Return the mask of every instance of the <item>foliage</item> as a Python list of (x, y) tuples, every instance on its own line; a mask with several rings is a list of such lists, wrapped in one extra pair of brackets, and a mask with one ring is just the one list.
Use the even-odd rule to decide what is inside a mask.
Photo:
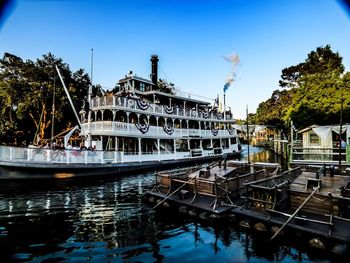
[[(59, 68), (76, 109), (79, 110), (82, 104), (82, 99), (87, 93), (87, 89), (90, 84), (90, 80), (87, 74), (81, 69), (73, 73), (67, 64), (60, 58), (56, 58), (53, 54), (49, 53), (44, 55), (35, 61), (28, 60), (24, 61), (20, 58), (6, 52), (0, 62), (0, 118), (4, 121), (0, 123), (0, 143), (13, 144), (27, 144), (33, 140), (38, 142), (47, 137), (47, 131), (52, 127), (53, 101), (55, 108), (55, 129), (60, 130), (65, 129), (69, 124), (77, 122), (68, 101), (56, 71), (55, 64)], [(55, 102), (52, 98), (55, 93)]]
[(274, 91), (270, 99), (260, 104), (254, 117), (257, 122), (263, 124), (271, 125), (277, 129), (287, 132), (290, 120), (293, 120), (294, 124), (297, 128), (302, 128), (314, 124), (322, 125), (339, 123), (341, 107), (341, 103), (343, 100), (343, 118), (344, 122), (349, 122), (350, 118), (350, 72), (344, 73), (344, 66), (342, 63), (342, 58), (339, 54), (332, 51), (329, 45), (322, 47), (318, 47), (316, 50), (309, 53), (307, 58), (303, 63), (283, 69), (280, 82), (282, 89)]
[(161, 79), (160, 78), (157, 84), (157, 90), (161, 92), (170, 94), (174, 94), (174, 85), (173, 83), (169, 83), (165, 80)]

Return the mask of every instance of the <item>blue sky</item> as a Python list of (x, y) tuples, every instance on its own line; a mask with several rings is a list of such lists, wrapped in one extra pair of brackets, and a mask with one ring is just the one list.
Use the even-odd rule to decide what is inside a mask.
[(160, 77), (174, 83), (179, 90), (209, 98), (223, 95), (223, 86), (233, 66), (222, 57), (235, 53), (239, 55), (240, 62), (235, 71), (236, 79), (226, 92), (226, 104), (230, 106), (236, 118), (245, 118), (246, 104), (249, 108), (249, 112), (255, 112), (259, 103), (269, 98), (273, 90), (278, 89), (278, 82), (283, 68), (303, 62), (309, 52), (320, 46), (331, 45), (333, 51), (339, 52), (342, 57), (346, 70), (350, 71), (350, 17), (339, 1), (327, 0), (189, 0), (131, 0), (117, 1), (107, 0), (91, 1), (76, 0), (51, 1), (19, 0), (12, 3), (0, 26), (0, 55), (7, 51), (24, 59), (35, 59), (49, 52), (61, 58), (75, 70), (82, 68), (90, 73), (91, 48), (94, 48), (94, 67), (93, 82), (107, 88), (113, 88), (118, 80), (130, 70), (142, 77), (148, 77), (151, 70), (149, 59), (151, 54), (158, 54), (160, 61)]

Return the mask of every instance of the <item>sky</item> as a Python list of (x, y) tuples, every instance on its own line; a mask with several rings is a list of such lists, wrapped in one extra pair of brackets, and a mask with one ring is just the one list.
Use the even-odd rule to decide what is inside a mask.
[(239, 56), (241, 62), (234, 68), (235, 78), (226, 92), (226, 105), (230, 106), (235, 118), (245, 119), (247, 106), (250, 113), (255, 113), (258, 104), (270, 98), (274, 90), (279, 89), (278, 82), (284, 68), (301, 63), (307, 58), (307, 54), (319, 47), (329, 44), (334, 52), (338, 52), (342, 57), (346, 70), (350, 71), (350, 14), (340, 1), (330, 0), (116, 0), (59, 0), (19, 0), (10, 2), (5, 11), (0, 22), (0, 56), (7, 52), (25, 59), (34, 60), (49, 52), (62, 59), (75, 71), (82, 67), (87, 73), (91, 74), (91, 49), (93, 49), (93, 83), (102, 85), (106, 89), (113, 89), (118, 81), (131, 70), (140, 77), (149, 78), (151, 71), (150, 56), (156, 53), (159, 57), (159, 77), (175, 84), (177, 90), (200, 96), (203, 100), (214, 99), (218, 95), (223, 99), (223, 88), (227, 78), (233, 72), (233, 65), (223, 58), (235, 54)]

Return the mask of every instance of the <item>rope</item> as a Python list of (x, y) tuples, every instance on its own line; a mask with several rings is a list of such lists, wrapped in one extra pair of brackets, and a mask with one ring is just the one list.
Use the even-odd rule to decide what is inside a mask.
[(188, 182), (192, 180), (197, 177), (195, 176), (191, 178), (185, 182), (179, 187), (170, 194), (167, 196), (160, 202), (153, 207), (154, 210), (156, 208), (165, 201), (174, 194), (187, 184), (190, 183)]
[(310, 199), (320, 188), (321, 187), (316, 187), (313, 191), (304, 201), (298, 208), (288, 219), (282, 226), (282, 227), (278, 229), (278, 230), (270, 239), (270, 241), (274, 239), (282, 230), (297, 214), (300, 210)]

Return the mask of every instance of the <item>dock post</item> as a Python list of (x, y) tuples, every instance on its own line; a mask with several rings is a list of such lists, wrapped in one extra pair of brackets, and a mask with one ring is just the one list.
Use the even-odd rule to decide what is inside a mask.
[(215, 194), (215, 198), (214, 202), (211, 203), (211, 207), (212, 205), (214, 210), (216, 209), (217, 202), (218, 200), (217, 189), (217, 175), (215, 172), (214, 176), (215, 180), (214, 178), (214, 186)]
[(274, 210), (277, 202), (277, 189), (278, 189), (276, 185), (275, 184), (274, 191), (274, 197), (272, 210), (273, 208)]
[[(249, 190), (249, 186), (250, 185), (246, 184), (246, 206), (250, 205), (249, 204), (249, 198), (248, 194)], [(248, 183), (248, 180), (246, 180), (246, 183)]]
[(328, 196), (330, 199), (330, 214), (329, 229), (329, 235), (330, 235), (332, 230), (334, 229), (333, 220), (334, 216), (333, 203), (333, 197), (331, 192), (328, 192)]
[(195, 176), (194, 181), (194, 189), (195, 191), (194, 196), (191, 201), (192, 204), (195, 200), (197, 196), (197, 179)]

